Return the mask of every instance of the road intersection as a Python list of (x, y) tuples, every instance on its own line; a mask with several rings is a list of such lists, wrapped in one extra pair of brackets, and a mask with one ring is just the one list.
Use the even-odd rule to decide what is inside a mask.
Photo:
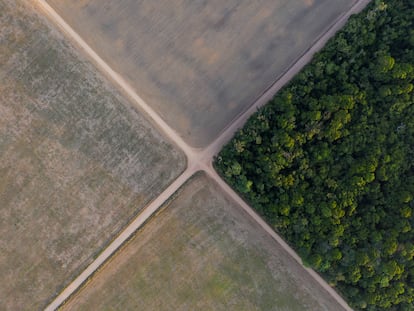
[[(231, 139), (234, 134), (258, 108), (266, 104), (275, 94), (281, 88), (311, 60), (314, 53), (321, 49), (324, 45), (346, 22), (350, 15), (357, 13), (363, 9), (371, 0), (360, 0), (349, 10), (340, 16), (316, 41), (283, 75), (262, 94), (258, 98), (250, 107), (231, 122), (227, 128), (208, 146), (202, 149), (192, 148), (135, 92), (133, 88), (100, 57), (44, 0), (36, 0), (35, 2), (40, 10), (79, 48), (112, 83), (117, 86), (122, 93), (128, 97), (130, 101), (140, 112), (144, 113), (154, 126), (186, 155), (187, 161), (187, 167), (184, 172), (141, 212), (100, 254), (85, 270), (62, 291), (55, 298), (47, 307), (46, 310), (55, 310), (61, 305), (75, 292), (100, 268), (103, 263), (113, 255), (122, 244), (126, 241), (192, 176), (199, 171), (203, 171), (211, 177), (221, 188), (224, 192), (236, 202), (299, 263), (303, 266), (300, 258), (289, 245), (266, 224), (245, 201), (226, 184), (216, 172), (212, 165), (214, 158), (226, 143)], [(309, 268), (303, 267), (324, 289), (330, 293), (345, 310), (352, 310), (342, 298), (316, 272)]]

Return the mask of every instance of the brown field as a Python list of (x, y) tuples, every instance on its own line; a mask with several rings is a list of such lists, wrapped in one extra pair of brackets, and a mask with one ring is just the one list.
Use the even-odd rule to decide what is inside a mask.
[(139, 231), (130, 242), (121, 249), (62, 309), (67, 310), (243, 310), (313, 311), (338, 311), (343, 310), (298, 264), (295, 260), (238, 206), (221, 192), (217, 185), (203, 174), (198, 174), (189, 181), (168, 204)]
[(184, 156), (155, 131), (147, 121), (129, 106), (127, 102), (57, 33), (35, 12), (29, 1), (0, 0), (0, 279), (0, 310), (39, 310), (89, 263), (128, 221), (153, 199), (185, 168)]
[(229, 0), (190, 1), (186, 0), (80, 0), (76, 1), (58, 0), (47, 0), (57, 11), (110, 66), (128, 80), (142, 98), (155, 110), (192, 146), (201, 147), (208, 145), (234, 118), (249, 107), (259, 95), (263, 92), (309, 48), (316, 40), (340, 15), (354, 4), (356, 0), (259, 0), (251, 1)]

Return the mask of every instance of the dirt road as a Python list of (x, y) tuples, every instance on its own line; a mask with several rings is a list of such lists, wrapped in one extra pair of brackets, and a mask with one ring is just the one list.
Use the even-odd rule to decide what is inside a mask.
[[(247, 204), (217, 175), (212, 166), (212, 159), (230, 139), (233, 135), (257, 109), (267, 103), (281, 87), (285, 84), (310, 61), (314, 53), (323, 47), (327, 40), (331, 37), (343, 26), (350, 15), (359, 12), (368, 4), (371, 0), (360, 0), (347, 12), (342, 15), (316, 42), (305, 54), (300, 57), (297, 61), (285, 74), (260, 96), (250, 108), (233, 120), (214, 142), (204, 149), (195, 149), (187, 145), (180, 136), (151, 109), (125, 80), (105, 63), (96, 52), (91, 49), (86, 43), (44, 0), (36, 0), (39, 9), (72, 40), (106, 76), (127, 96), (137, 109), (147, 115), (156, 128), (181, 149), (187, 155), (187, 169), (166, 189), (134, 219), (106, 249), (69, 285), (49, 304), (46, 310), (55, 310), (89, 278), (139, 227), (177, 190), (197, 171), (203, 170), (215, 180), (222, 188), (232, 198), (256, 221), (297, 261), (301, 264), (301, 260), (297, 254), (255, 213), (251, 207)], [(314, 271), (304, 267), (304, 269), (314, 277), (316, 281), (332, 295), (345, 310), (352, 310), (342, 298)]]

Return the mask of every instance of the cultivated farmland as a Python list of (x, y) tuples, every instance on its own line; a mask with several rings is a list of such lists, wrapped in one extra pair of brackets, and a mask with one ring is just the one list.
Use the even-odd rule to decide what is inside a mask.
[(293, 63), (343, 12), (354, 4), (356, 0), (267, 0), (247, 1), (233, 0), (229, 1), (215, 0), (208, 1), (168, 0), (87, 0), (77, 1), (47, 0), (57, 11), (108, 64), (126, 78), (144, 100), (151, 106), (192, 146), (203, 147), (213, 140), (233, 119), (243, 111)]
[(64, 310), (256, 310), (287, 310), (291, 311), (314, 310), (343, 310), (333, 300), (261, 227), (245, 214), (243, 210), (224, 195), (216, 184), (204, 175), (200, 174), (192, 178), (167, 205), (137, 233), (135, 237), (98, 272), (86, 286), (65, 305)]
[(35, 310), (41, 308), (93, 259), (117, 232), (184, 169), (184, 157), (167, 142), (112, 88), (96, 72), (73, 48), (40, 17), (36, 15), (29, 1), (0, 0), (0, 226), (0, 310)]

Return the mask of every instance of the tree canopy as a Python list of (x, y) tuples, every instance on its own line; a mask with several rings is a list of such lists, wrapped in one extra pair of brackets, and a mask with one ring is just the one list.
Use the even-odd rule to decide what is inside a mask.
[(363, 12), (350, 18), (347, 24), (302, 71), (267, 105), (258, 111), (224, 148), (215, 161), (215, 166), (222, 176), (256, 208), (259, 213), (296, 249), (305, 263), (320, 272), (332, 286), (337, 287), (355, 309), (374, 310), (414, 310), (414, 59), (414, 2), (410, 0), (373, 1)]

